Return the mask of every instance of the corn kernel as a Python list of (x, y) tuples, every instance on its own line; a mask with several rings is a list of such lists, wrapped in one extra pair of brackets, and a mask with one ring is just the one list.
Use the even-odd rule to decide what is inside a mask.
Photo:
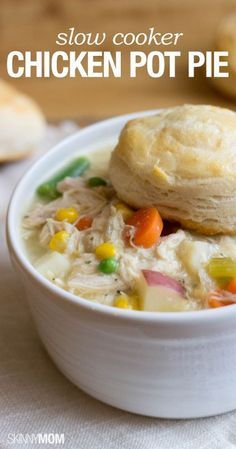
[(106, 242), (96, 247), (95, 252), (96, 256), (100, 259), (105, 259), (114, 257), (116, 254), (116, 250), (115, 245), (109, 242)]
[(117, 204), (116, 205), (116, 209), (121, 212), (124, 221), (128, 220), (133, 214), (134, 212), (133, 210), (124, 204), (123, 203), (119, 203)]
[(54, 234), (49, 243), (49, 248), (54, 251), (56, 251), (62, 253), (65, 251), (67, 245), (67, 241), (69, 237), (69, 233), (63, 230)]
[(74, 208), (72, 207), (68, 207), (70, 208), (59, 208), (56, 212), (55, 218), (59, 221), (66, 221), (69, 223), (74, 223), (77, 219), (79, 215), (77, 210)]
[(135, 295), (120, 295), (116, 297), (114, 305), (115, 307), (123, 309), (135, 310), (139, 310), (138, 303), (138, 297)]

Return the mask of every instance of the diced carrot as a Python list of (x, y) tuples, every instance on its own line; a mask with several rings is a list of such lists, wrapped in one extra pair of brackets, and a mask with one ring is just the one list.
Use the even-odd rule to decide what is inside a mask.
[(129, 225), (134, 226), (135, 230), (133, 241), (134, 245), (145, 247), (143, 248), (148, 248), (156, 244), (161, 234), (163, 227), (163, 222), (161, 217), (158, 211), (155, 207), (151, 207), (147, 208), (142, 208), (137, 211), (125, 222)]
[(209, 307), (214, 308), (216, 308), (221, 307), (225, 305), (222, 301), (212, 298), (211, 297), (208, 301), (208, 303)]
[(208, 303), (209, 307), (214, 308), (222, 307), (230, 305), (235, 304), (235, 300), (230, 298), (227, 299), (227, 295), (231, 295), (230, 294), (223, 290), (217, 289), (217, 290), (209, 292), (208, 299)]
[(210, 298), (208, 301), (209, 306), (212, 308), (224, 307), (225, 306), (232, 305), (235, 303), (229, 300), (227, 302), (226, 300), (222, 301), (216, 299)]
[(78, 221), (76, 225), (77, 229), (81, 231), (84, 230), (85, 230), (91, 227), (93, 220), (92, 218), (87, 216), (88, 217), (84, 216), (86, 217), (83, 217)]
[(236, 294), (236, 278), (233, 278), (229, 283), (226, 288), (226, 290), (234, 294)]

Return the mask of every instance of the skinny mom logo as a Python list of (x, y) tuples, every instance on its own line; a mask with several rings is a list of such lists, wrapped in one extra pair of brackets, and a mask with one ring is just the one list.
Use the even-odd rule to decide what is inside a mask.
[(8, 436), (7, 440), (8, 444), (20, 444), (45, 445), (64, 445), (65, 441), (65, 436), (64, 434), (52, 433), (41, 433), (33, 434), (10, 433)]

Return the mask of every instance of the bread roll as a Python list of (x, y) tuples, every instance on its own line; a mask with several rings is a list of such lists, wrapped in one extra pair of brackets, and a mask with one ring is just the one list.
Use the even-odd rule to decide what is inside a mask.
[(236, 113), (223, 108), (201, 105), (185, 105), (166, 110), (156, 115), (136, 119), (128, 122), (121, 133), (118, 144), (112, 154), (110, 165), (110, 175), (111, 181), (119, 197), (133, 207), (138, 208), (153, 205), (157, 207), (163, 218), (180, 222), (185, 227), (208, 235), (219, 234), (236, 234)]
[(45, 128), (45, 120), (40, 110), (33, 100), (25, 95), (20, 93), (2, 80), (0, 80), (0, 163), (12, 160), (16, 160), (27, 156), (37, 146), (43, 135)]
[(228, 69), (229, 77), (224, 78), (220, 77), (216, 78), (211, 78), (214, 85), (223, 93), (233, 98), (236, 98), (236, 14), (231, 14), (225, 17), (220, 24), (217, 32), (216, 39), (215, 49), (218, 51), (229, 51), (228, 57), (224, 59), (228, 61)]

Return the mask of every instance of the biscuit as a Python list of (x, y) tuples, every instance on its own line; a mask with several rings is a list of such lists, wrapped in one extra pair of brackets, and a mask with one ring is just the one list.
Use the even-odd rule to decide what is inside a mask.
[(34, 150), (40, 141), (45, 131), (45, 120), (40, 110), (33, 100), (18, 91), (2, 80), (0, 80), (0, 163), (20, 159), (25, 157)]
[(207, 235), (221, 234), (236, 234), (236, 113), (229, 110), (217, 107), (202, 105), (186, 105), (164, 110), (158, 114), (133, 120), (127, 123), (121, 133), (118, 144), (112, 154), (110, 165), (110, 179), (120, 199), (132, 206), (138, 208), (153, 205), (157, 207), (162, 217), (171, 220), (177, 221), (185, 227)]

